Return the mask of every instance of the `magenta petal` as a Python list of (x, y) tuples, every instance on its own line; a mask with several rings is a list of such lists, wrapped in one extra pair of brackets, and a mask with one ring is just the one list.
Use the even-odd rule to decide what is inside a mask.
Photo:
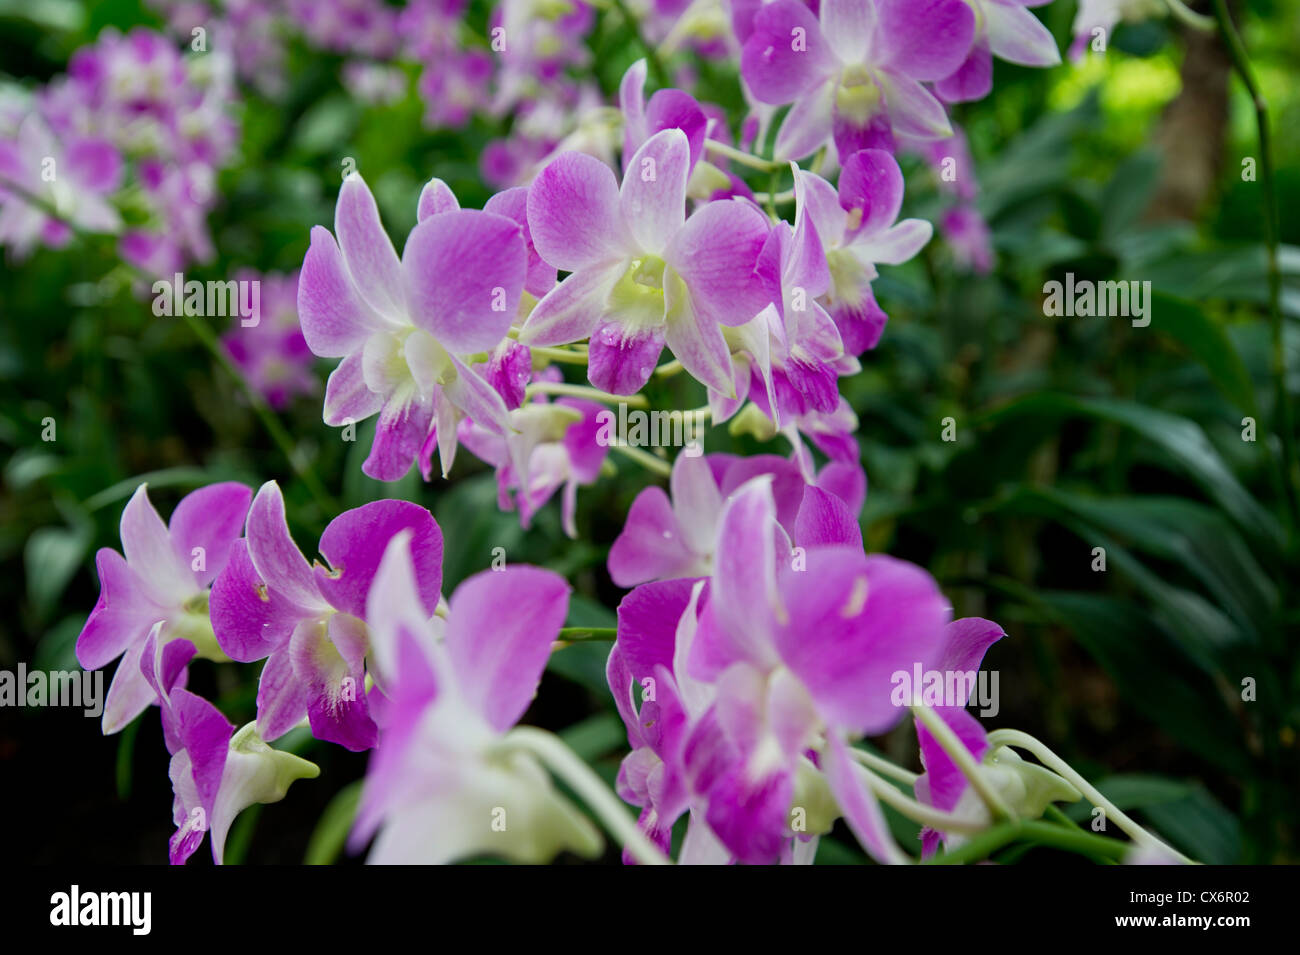
[[(953, 809), (960, 800), (962, 794), (969, 784), (968, 780), (944, 749), (925, 728), (918, 723), (916, 727), (922, 763), (926, 771), (917, 782), (918, 797), (924, 794), (924, 802), (946, 811)], [(944, 707), (937, 710), (938, 714), (954, 731), (961, 742), (978, 761), (982, 760), (989, 747), (986, 733), (977, 719), (964, 709), (953, 707)]]
[(849, 827), (865, 850), (878, 862), (888, 864), (906, 860), (894, 841), (880, 806), (855, 769), (846, 745), (836, 733), (830, 733), (822, 753), (823, 768), (832, 792)]
[(213, 584), (209, 602), (210, 618), (218, 644), (227, 655), (240, 662), (249, 662), (267, 657), (286, 641), (305, 612), (267, 586), (257, 571), (248, 553), (246, 541), (240, 540), (234, 544), (226, 567)]
[(346, 178), (341, 186), (335, 213), (335, 230), (348, 270), (364, 300), (380, 314), (393, 318), (405, 314), (400, 264), (390, 239), (383, 227), (374, 198), (361, 176), (355, 172)]
[[(779, 105), (793, 101), (833, 73), (836, 61), (822, 34), (818, 20), (806, 6), (793, 0), (778, 0), (761, 8), (753, 19), (753, 31), (743, 47), (741, 57), (741, 72), (753, 95), (761, 102)], [(803, 37), (805, 49), (796, 48), (796, 35)]]
[(649, 133), (672, 128), (680, 129), (687, 137), (689, 144), (690, 165), (692, 169), (702, 156), (708, 120), (699, 103), (690, 95), (680, 90), (663, 88), (652, 95), (646, 107), (646, 125)]
[(971, 48), (975, 34), (975, 16), (971, 6), (962, 0), (875, 0), (878, 13), (876, 54), (880, 65), (899, 70), (914, 79), (922, 81), (937, 81), (949, 76), (962, 64)]
[(105, 735), (111, 735), (123, 729), (157, 700), (156, 694), (141, 672), (140, 667), (143, 651), (143, 642), (128, 647), (117, 666), (105, 700), (102, 722), (102, 730)]
[(96, 139), (78, 139), (69, 144), (66, 155), (66, 161), (71, 177), (84, 188), (96, 193), (108, 193), (117, 189), (122, 177), (122, 156), (108, 140)]
[(690, 602), (695, 580), (681, 579), (648, 583), (637, 587), (625, 596), (618, 606), (617, 644), (630, 677), (640, 684), (643, 679), (653, 676), (658, 665), (672, 671), (678, 623)]
[(343, 359), (329, 376), (323, 406), (323, 422), (334, 427), (341, 427), (361, 421), (379, 412), (384, 402), (384, 396), (369, 389), (365, 381), (364, 370), (364, 351), (359, 349)]
[(696, 559), (687, 547), (668, 496), (661, 488), (652, 486), (644, 490), (634, 499), (622, 531), (611, 546), (607, 563), (611, 577), (620, 587), (631, 587), (653, 580), (687, 576), (695, 569)]
[(686, 188), (690, 170), (690, 147), (686, 136), (680, 129), (672, 128), (655, 133), (635, 153), (628, 164), (620, 192), (620, 206), (624, 222), (642, 251), (660, 255), (685, 221)]
[(408, 545), (414, 561), (421, 601), (428, 616), (432, 616), (439, 600), (443, 551), (442, 533), (428, 510), (414, 503), (382, 499), (345, 512), (330, 522), (321, 536), (319, 550), (329, 564), (329, 569), (317, 565), (315, 569), (316, 582), (322, 594), (336, 609), (364, 619), (367, 596), (389, 542), (399, 532), (409, 529)]
[(846, 241), (859, 234), (873, 235), (893, 225), (897, 218), (903, 201), (904, 181), (898, 164), (892, 155), (882, 150), (863, 150), (853, 153), (844, 160), (838, 191), (841, 206), (849, 213), (849, 226), (846, 232)]
[(803, 500), (796, 519), (793, 537), (796, 545), (804, 548), (821, 545), (849, 545), (857, 549), (862, 549), (861, 528), (853, 514), (839, 497), (811, 485), (806, 488)]
[(417, 208), (417, 221), (421, 222), (431, 216), (447, 212), (458, 211), (460, 207), (459, 203), (450, 187), (442, 180), (435, 177), (424, 186), (419, 197)]
[(950, 607), (927, 572), (912, 564), (881, 555), (864, 556), (856, 547), (809, 548), (803, 569), (782, 564), (780, 578), (782, 597), (797, 612), (776, 632), (775, 641), (783, 662), (802, 679), (828, 724), (853, 732), (871, 735), (886, 731), (905, 714), (891, 701), (892, 675), (900, 671), (911, 672), (915, 662), (928, 667), (942, 647)]
[(149, 500), (146, 485), (141, 483), (123, 511), (120, 523), (120, 537), (126, 559), (148, 597), (162, 606), (179, 605), (197, 590), (187, 563), (181, 564), (172, 545), (169, 532)]
[(749, 321), (768, 304), (770, 298), (754, 278), (755, 267), (770, 230), (766, 217), (753, 204), (740, 200), (722, 200), (708, 203), (693, 214), (674, 238), (663, 258), (688, 286), (695, 311), (704, 321), (737, 327)]
[[(237, 482), (227, 482), (207, 486), (191, 493), (179, 502), (169, 522), (169, 531), (177, 559), (191, 566), (197, 588), (206, 587), (224, 568), (233, 543), (242, 536), (245, 519), (253, 493), (251, 488)], [(194, 568), (202, 556), (202, 569)]]
[(288, 644), (268, 657), (261, 674), (257, 697), (258, 733), (264, 740), (273, 741), (291, 730), (308, 714), (308, 688), (305, 681), (299, 678), (295, 672)]
[(342, 357), (360, 349), (371, 333), (384, 325), (384, 320), (359, 296), (334, 236), (320, 225), (311, 229), (311, 243), (303, 262), (298, 284), (297, 307), (303, 335), (311, 351), (320, 357)]
[(249, 510), (246, 535), (249, 555), (257, 573), (267, 586), (285, 600), (304, 610), (323, 609), (324, 605), (314, 580), (310, 567), (289, 533), (282, 494), (275, 481), (269, 481), (261, 487)]
[(935, 90), (941, 99), (949, 103), (974, 102), (982, 99), (991, 92), (993, 83), (993, 59), (986, 38), (979, 38), (967, 58), (953, 73), (935, 84)]
[(407, 473), (421, 450), (433, 419), (432, 401), (409, 397), (404, 400), (400, 397), (393, 397), (386, 402), (380, 414), (371, 451), (362, 466), (363, 473), (376, 480), (392, 482), (399, 480)]
[(605, 324), (592, 334), (588, 355), (588, 377), (595, 387), (614, 395), (633, 395), (640, 391), (652, 374), (664, 346), (665, 334), (662, 328), (631, 328), (616, 321)]
[(491, 350), (504, 338), (516, 313), (527, 270), (527, 257), (519, 224), (503, 216), (471, 210), (440, 214), (417, 224), (408, 238), (402, 259), (412, 320), (452, 353), (461, 354)]
[(527, 250), (527, 276), (524, 289), (539, 299), (552, 289), (556, 283), (557, 273), (555, 268), (542, 260), (532, 241), (527, 219), (527, 200), (528, 190), (524, 187), (514, 187), (495, 194), (484, 204), (484, 211), (509, 218), (520, 226)]
[(96, 567), (101, 589), (98, 600), (77, 640), (76, 649), (77, 659), (83, 668), (90, 670), (101, 668), (145, 637), (153, 624), (165, 618), (169, 612), (150, 599), (124, 558), (111, 548), (101, 548), (96, 555)]
[(288, 648), (295, 677), (306, 689), (307, 713), (313, 737), (338, 744), (354, 752), (364, 751), (374, 746), (378, 736), (378, 730), (369, 714), (366, 701), (364, 668), (358, 659), (349, 660), (340, 652), (339, 639), (351, 630), (364, 627), (358, 619), (335, 613), (324, 626), (319, 620), (306, 623), (295, 631)]
[[(945, 630), (944, 641), (933, 668), (944, 673), (958, 673), (977, 672), (989, 647), (1006, 635), (1002, 627), (991, 621), (974, 617), (958, 619), (950, 623)], [(968, 700), (953, 701), (953, 705), (965, 706)], [(957, 686), (966, 686), (959, 682)]]
[(531, 702), (554, 641), (568, 611), (569, 587), (563, 578), (553, 572), (519, 564), (476, 574), (461, 584), (451, 596), (445, 645), (461, 691), (469, 704), (481, 712), (494, 729), (503, 732), (517, 722)]
[(449, 402), (473, 419), (476, 424), (496, 433), (504, 433), (509, 429), (508, 412), (503, 396), (474, 370), (453, 356), (452, 361), (457, 376), (445, 386), (444, 395)]
[(630, 240), (622, 219), (619, 190), (613, 171), (598, 159), (582, 153), (565, 152), (545, 166), (528, 189), (527, 216), (532, 241), (543, 260), (557, 269), (574, 272), (604, 263), (629, 251)]

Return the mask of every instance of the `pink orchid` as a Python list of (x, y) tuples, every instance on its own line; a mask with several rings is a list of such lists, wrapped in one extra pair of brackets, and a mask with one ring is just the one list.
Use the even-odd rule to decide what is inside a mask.
[(725, 502), (741, 486), (757, 476), (770, 475), (778, 522), (794, 542), (802, 546), (835, 543), (862, 545), (856, 517), (866, 496), (865, 479), (860, 470), (832, 462), (812, 484), (806, 481), (795, 463), (773, 455), (742, 457), (720, 454), (693, 457), (683, 452), (675, 460), (670, 481), (671, 498), (660, 488), (652, 485), (639, 493), (632, 504), (623, 528), (610, 550), (608, 564), (611, 577), (618, 586), (633, 587), (651, 581), (708, 576), (712, 570), (718, 529)]
[(266, 659), (258, 690), (258, 731), (264, 739), (275, 740), (307, 717), (314, 735), (356, 751), (373, 746), (377, 732), (366, 694), (366, 660), (370, 644), (365, 618), (365, 600), (388, 541), (400, 531), (410, 531), (419, 574), (420, 596), (427, 613), (432, 614), (439, 600), (443, 546), (441, 532), (429, 511), (406, 501), (382, 500), (342, 513), (325, 528), (318, 549), (329, 565), (309, 565), (289, 534), (281, 492), (275, 482), (265, 483), (249, 508), (246, 538), (234, 545), (228, 566), (213, 586), (211, 612), (217, 640), (230, 658), (243, 662)]
[(793, 104), (776, 137), (776, 156), (782, 159), (800, 159), (833, 139), (841, 159), (862, 148), (894, 149), (896, 133), (926, 138), (947, 136), (951, 130), (942, 105), (922, 84), (951, 75), (967, 57), (975, 35), (976, 17), (965, 0), (822, 0), (818, 16), (796, 0), (779, 0), (758, 10), (741, 57), (743, 78), (758, 101), (775, 105)]
[(445, 476), (455, 451), (457, 419), (467, 414), (486, 427), (504, 429), (506, 408), (498, 393), (468, 366), (469, 357), (494, 348), (505, 336), (516, 312), (527, 271), (527, 254), (518, 223), (490, 212), (460, 211), (446, 186), (436, 179), (426, 187), (419, 201), (418, 225), (410, 232), (400, 261), (381, 223), (373, 196), (359, 175), (353, 173), (343, 183), (336, 208), (335, 237), (322, 227), (315, 227), (299, 280), (298, 305), (304, 336), (315, 355), (344, 359), (328, 379), (323, 416), (327, 425), (342, 426), (379, 414), (374, 443), (362, 470), (379, 481), (400, 479), (419, 456), (428, 456), (436, 440)]
[(535, 346), (559, 345), (590, 339), (588, 374), (593, 385), (616, 394), (635, 394), (647, 381), (665, 344), (691, 375), (727, 395), (734, 392), (730, 353), (720, 326), (744, 324), (768, 302), (752, 275), (759, 251), (770, 230), (765, 217), (751, 204), (738, 201), (709, 202), (687, 219), (685, 209), (691, 146), (682, 130), (670, 127), (652, 135), (634, 153), (620, 189), (610, 167), (583, 153), (564, 153), (545, 167), (528, 190), (528, 219), (532, 238), (544, 261), (571, 274), (537, 304), (524, 324), (519, 341)]
[(431, 618), (423, 602), (407, 534), (400, 534), (388, 546), (368, 598), (367, 619), (373, 635), (375, 677), (390, 703), (383, 731), (369, 767), (350, 843), (355, 852), (374, 837), (369, 862), (439, 864), (484, 854), (525, 862), (543, 862), (566, 848), (591, 857), (603, 843), (589, 821), (553, 787), (546, 772), (531, 753), (511, 745), (507, 732), (520, 720), (532, 700), (567, 610), (569, 587), (559, 575), (533, 567), (512, 566), (471, 576), (450, 596), (446, 618)]
[(157, 696), (161, 707), (164, 738), (172, 758), (169, 770), (174, 789), (173, 820), (178, 828), (169, 843), (169, 860), (174, 865), (184, 864), (200, 844), (206, 832), (210, 832), (213, 860), (219, 865), (223, 863), (224, 843), (231, 823), (242, 810), (256, 803), (271, 803), (281, 800), (294, 780), (319, 776), (319, 767), (290, 753), (274, 750), (259, 738), (252, 723), (237, 732), (215, 705), (181, 687), (186, 666), (195, 653), (195, 646), (186, 639), (159, 642), (160, 623), (148, 635), (139, 664), (141, 675)]
[(957, 70), (935, 83), (935, 91), (941, 99), (949, 103), (974, 101), (986, 97), (992, 90), (993, 56), (1008, 62), (1031, 67), (1047, 67), (1060, 64), (1061, 57), (1051, 32), (1027, 8), (1045, 6), (1050, 0), (969, 0), (976, 14), (977, 32), (969, 55)]
[(191, 641), (205, 658), (223, 659), (209, 620), (209, 587), (226, 566), (242, 530), (253, 490), (239, 483), (221, 483), (196, 490), (182, 499), (165, 525), (148, 498), (146, 484), (138, 488), (124, 509), (119, 527), (124, 555), (104, 547), (95, 556), (101, 588), (99, 598), (77, 640), (77, 659), (86, 670), (97, 669), (122, 656), (106, 699), (102, 723), (105, 734), (117, 733), (156, 700), (156, 693), (140, 673), (145, 644), (155, 625), (161, 623), (155, 640), (162, 645), (181, 638)]

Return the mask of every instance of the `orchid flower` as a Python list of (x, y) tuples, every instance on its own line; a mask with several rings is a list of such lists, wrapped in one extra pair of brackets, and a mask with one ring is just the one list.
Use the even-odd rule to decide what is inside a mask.
[(895, 149), (894, 133), (933, 139), (951, 134), (943, 105), (921, 84), (944, 79), (958, 68), (970, 52), (976, 29), (976, 16), (965, 0), (822, 0), (818, 16), (796, 0), (779, 0), (758, 10), (741, 56), (742, 76), (757, 100), (774, 105), (793, 104), (777, 135), (775, 150), (777, 159), (801, 159), (832, 139), (842, 160), (862, 148)]
[(249, 508), (246, 537), (233, 547), (229, 564), (212, 589), (212, 617), (217, 639), (230, 658), (243, 662), (266, 659), (258, 687), (258, 732), (265, 740), (275, 740), (307, 717), (314, 735), (358, 752), (373, 746), (378, 732), (367, 702), (365, 661), (371, 645), (365, 619), (366, 598), (388, 541), (400, 531), (411, 531), (422, 602), (431, 615), (439, 602), (443, 545), (441, 532), (429, 511), (408, 501), (380, 500), (343, 513), (325, 528), (318, 549), (329, 565), (309, 565), (289, 534), (282, 495), (276, 482), (265, 483)]
[(373, 634), (375, 677), (390, 703), (383, 732), (370, 764), (350, 844), (356, 852), (374, 837), (369, 862), (439, 864), (484, 854), (524, 862), (543, 862), (565, 848), (591, 858), (601, 850), (602, 840), (589, 821), (552, 786), (545, 770), (529, 750), (511, 744), (508, 733), (528, 708), (567, 610), (569, 586), (556, 573), (522, 565), (480, 573), (463, 582), (450, 597), (446, 619), (429, 617), (406, 532), (389, 542), (368, 598), (366, 618)]
[(168, 524), (164, 524), (151, 503), (144, 483), (138, 487), (123, 511), (119, 529), (124, 555), (105, 547), (95, 557), (101, 587), (99, 598), (76, 642), (77, 659), (86, 670), (99, 668), (122, 656), (108, 693), (102, 720), (104, 734), (117, 733), (155, 701), (158, 695), (141, 673), (145, 642), (157, 623), (156, 642), (164, 645), (175, 639), (189, 640), (204, 658), (224, 660), (209, 619), (209, 587), (226, 566), (242, 530), (253, 490), (239, 483), (217, 483), (192, 492), (179, 502)]
[(708, 576), (712, 569), (717, 532), (725, 500), (743, 484), (759, 475), (770, 475), (778, 522), (798, 544), (862, 543), (856, 519), (865, 497), (865, 478), (860, 471), (832, 462), (814, 483), (807, 483), (795, 463), (773, 455), (742, 457), (718, 454), (701, 457), (680, 453), (674, 463), (670, 480), (671, 498), (657, 485), (642, 490), (633, 501), (623, 528), (610, 550), (608, 564), (611, 577), (618, 586), (632, 587), (651, 581)]
[(186, 638), (160, 642), (161, 622), (152, 629), (146, 639), (140, 661), (140, 674), (156, 694), (161, 707), (164, 738), (172, 758), (169, 771), (174, 790), (173, 819), (178, 828), (169, 843), (169, 859), (173, 865), (184, 864), (210, 830), (213, 860), (222, 865), (226, 835), (237, 814), (253, 804), (277, 802), (285, 796), (292, 781), (319, 776), (319, 767), (294, 755), (271, 748), (257, 735), (254, 723), (237, 731), (214, 705), (180, 686), (186, 667), (196, 649)]
[(507, 409), (496, 391), (469, 367), (469, 356), (492, 349), (505, 337), (516, 312), (527, 271), (527, 253), (517, 222), (493, 213), (458, 209), (449, 189), (437, 179), (426, 186), (419, 203), (418, 223), (409, 235), (400, 261), (382, 226), (373, 196), (358, 173), (343, 181), (336, 209), (334, 238), (324, 227), (315, 227), (299, 280), (298, 307), (307, 344), (317, 356), (343, 358), (328, 380), (323, 416), (326, 423), (338, 427), (379, 414), (374, 442), (362, 470), (377, 480), (393, 481), (402, 477), (418, 457), (429, 458), (436, 440), (445, 476), (454, 457), (458, 417), (467, 414), (485, 427), (503, 431)]
[[(17, 260), (25, 257), (37, 243), (59, 248), (73, 235), (68, 225), (91, 232), (115, 233), (121, 229), (121, 218), (107, 197), (117, 189), (122, 177), (121, 154), (107, 140), (81, 135), (60, 143), (41, 114), (33, 109), (20, 123), (12, 140), (0, 140), (0, 176), (27, 194), (20, 195), (0, 181), (0, 245), (7, 246)], [(45, 202), (56, 213), (57, 219), (28, 199), (29, 195)]]
[(975, 12), (977, 27), (975, 39), (969, 55), (959, 68), (935, 84), (935, 91), (946, 103), (968, 102), (982, 99), (991, 92), (993, 73), (992, 60), (994, 56), (1011, 63), (1032, 67), (1049, 67), (1061, 63), (1061, 57), (1051, 32), (1028, 8), (1043, 6), (1052, 0), (968, 0)]
[[(855, 356), (876, 346), (888, 318), (877, 304), (871, 288), (879, 264), (898, 265), (914, 257), (930, 240), (933, 230), (928, 222), (918, 219), (898, 219), (904, 192), (904, 181), (896, 160), (887, 152), (873, 149), (856, 152), (845, 158), (837, 189), (817, 175), (804, 171), (796, 172), (796, 193), (803, 203), (824, 247), (831, 278), (826, 305), (839, 330), (846, 354)], [(830, 412), (834, 409), (817, 405), (816, 410)]]
[(634, 153), (620, 189), (610, 168), (584, 153), (564, 153), (544, 168), (528, 191), (528, 220), (533, 241), (546, 263), (573, 273), (540, 301), (526, 320), (519, 341), (544, 347), (590, 339), (588, 374), (593, 385), (613, 394), (633, 394), (647, 381), (665, 344), (691, 375), (728, 395), (734, 392), (730, 353), (719, 326), (743, 324), (767, 303), (751, 277), (770, 226), (754, 205), (738, 201), (709, 202), (687, 219), (684, 211), (691, 146), (684, 131), (670, 127), (652, 135)]

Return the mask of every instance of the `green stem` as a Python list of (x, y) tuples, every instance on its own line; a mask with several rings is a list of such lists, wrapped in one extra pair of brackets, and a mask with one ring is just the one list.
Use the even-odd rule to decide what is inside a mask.
[(877, 755), (855, 747), (850, 747), (849, 751), (852, 758), (856, 761), (882, 774), (895, 779), (909, 786), (913, 786), (919, 777), (917, 774), (900, 767), (888, 760)]
[(925, 864), (954, 865), (981, 861), (1002, 847), (1020, 840), (1087, 855), (1098, 855), (1121, 862), (1130, 850), (1129, 844), (1076, 829), (1071, 829), (1052, 823), (1018, 820), (996, 826), (976, 836), (949, 852), (945, 852), (926, 860)]
[(508, 741), (530, 751), (573, 790), (597, 816), (610, 834), (643, 864), (671, 864), (671, 860), (643, 833), (623, 803), (612, 793), (601, 779), (557, 737), (550, 733), (528, 726), (518, 726), (506, 735)]
[(556, 639), (567, 643), (612, 640), (617, 639), (617, 628), (611, 627), (605, 628), (567, 627), (559, 630)]
[(765, 160), (712, 139), (705, 139), (705, 149), (738, 163), (760, 171), (769, 172), (778, 172), (784, 168), (789, 168), (787, 163)]
[(969, 751), (949, 725), (930, 707), (917, 702), (911, 708), (918, 721), (926, 728), (966, 777), (971, 786), (981, 798), (996, 819), (1013, 819), (1013, 814), (1004, 801), (981, 772), (973, 754)]
[(887, 804), (903, 815), (922, 825), (941, 832), (976, 833), (986, 830), (988, 823), (955, 816), (914, 800), (860, 763), (854, 767), (880, 802)]
[(672, 469), (669, 463), (639, 448), (620, 443), (611, 445), (611, 449), (631, 459), (652, 472), (664, 477), (671, 477)]
[(1149, 832), (1124, 813), (1064, 760), (1038, 739), (1024, 732), (1012, 729), (999, 729), (989, 734), (988, 742), (992, 748), (1008, 745), (1023, 749), (1035, 756), (1041, 763), (1075, 786), (1084, 797), (1095, 806), (1102, 808), (1108, 818), (1137, 843), (1157, 848), (1172, 855), (1185, 864), (1195, 864), (1193, 860), (1180, 853)]
[(1297, 498), (1298, 469), (1293, 420), (1286, 385), (1286, 363), (1283, 330), (1283, 318), (1280, 305), (1281, 281), (1278, 253), (1280, 234), (1267, 103), (1256, 81), (1242, 40), (1232, 21), (1225, 0), (1214, 0), (1214, 12), (1229, 55), (1237, 72), (1251, 97), (1255, 114), (1260, 152), (1260, 183), (1263, 194), (1270, 318), (1272, 335), (1272, 373), (1274, 380), (1277, 424), (1282, 444), (1282, 480), (1292, 536), (1300, 520), (1300, 502)]
[(530, 346), (530, 352), (532, 356), (546, 359), (551, 362), (584, 365), (588, 365), (588, 354), (584, 352), (578, 352), (562, 348)]
[(539, 394), (579, 397), (611, 405), (624, 404), (631, 408), (648, 408), (648, 400), (643, 395), (631, 395), (623, 396), (610, 394), (591, 387), (561, 382), (543, 382), (533, 382), (527, 386), (525, 394), (529, 397)]

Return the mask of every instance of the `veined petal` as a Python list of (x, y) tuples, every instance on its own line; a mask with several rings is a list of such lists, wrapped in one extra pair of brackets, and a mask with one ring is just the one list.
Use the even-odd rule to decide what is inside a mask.
[(685, 221), (686, 184), (689, 176), (690, 152), (687, 136), (679, 128), (661, 130), (641, 145), (631, 159), (620, 190), (620, 206), (623, 219), (634, 239), (644, 252), (660, 256)]
[(882, 71), (877, 77), (889, 111), (889, 118), (895, 133), (922, 139), (942, 139), (952, 135), (952, 128), (943, 105), (917, 80), (897, 72)]
[(248, 486), (235, 482), (224, 482), (197, 489), (179, 502), (169, 521), (169, 533), (177, 559), (183, 564), (189, 563), (197, 590), (206, 587), (224, 568), (232, 546), (242, 535), (245, 519), (253, 493)]
[(448, 351), (461, 354), (492, 350), (505, 336), (516, 313), (527, 270), (527, 256), (519, 224), (503, 216), (467, 209), (431, 217), (416, 225), (408, 238), (402, 261), (412, 321), (435, 337)]
[(424, 186), (419, 197), (417, 208), (417, 221), (422, 222), (431, 216), (446, 212), (459, 211), (460, 205), (451, 188), (442, 180), (435, 177)]
[[(722, 200), (708, 203), (694, 213), (673, 239), (665, 253), (665, 261), (688, 287), (696, 314), (710, 323), (737, 326), (749, 321), (768, 304), (770, 297), (754, 279), (754, 270), (770, 229), (765, 216), (751, 203), (741, 200)], [(672, 292), (665, 274), (665, 294)]]
[(313, 353), (322, 357), (341, 357), (356, 352), (373, 332), (389, 324), (359, 295), (334, 236), (324, 227), (316, 226), (311, 229), (311, 243), (304, 260), (298, 283), (297, 304), (300, 323), (305, 340)]
[(434, 413), (432, 399), (424, 400), (415, 395), (412, 389), (403, 389), (388, 399), (380, 413), (371, 450), (361, 469), (366, 475), (380, 481), (398, 481), (405, 475), (419, 454), (430, 428)]
[(691, 375), (707, 386), (727, 395), (733, 395), (735, 388), (730, 351), (719, 327), (712, 318), (699, 313), (685, 283), (670, 269), (666, 269), (665, 276), (666, 323), (664, 334), (666, 343), (674, 355)]
[(186, 564), (181, 563), (172, 544), (169, 532), (149, 500), (146, 485), (141, 483), (123, 511), (120, 523), (120, 535), (126, 559), (146, 592), (153, 601), (163, 606), (177, 606), (198, 590)]
[(834, 80), (827, 79), (801, 95), (793, 104), (783, 120), (774, 145), (775, 158), (782, 160), (798, 160), (812, 154), (833, 136), (835, 92), (838, 87)]
[(1025, 7), (1013, 4), (992, 3), (983, 6), (989, 43), (993, 53), (1003, 60), (1027, 66), (1045, 67), (1057, 65), (1061, 62), (1060, 52), (1051, 33), (1043, 23)]
[(532, 241), (543, 260), (557, 269), (575, 272), (605, 263), (630, 251), (631, 240), (622, 218), (619, 188), (612, 169), (594, 157), (583, 153), (565, 152), (543, 168), (528, 189), (527, 216)]
[(627, 268), (627, 262), (622, 259), (575, 272), (556, 285), (532, 310), (521, 331), (519, 340), (526, 345), (551, 346), (573, 343), (589, 337), (607, 312), (607, 301), (612, 290)]
[(363, 350), (359, 349), (346, 356), (329, 376), (323, 406), (323, 422), (331, 426), (339, 427), (358, 422), (376, 414), (383, 406), (384, 396), (369, 389), (366, 383), (363, 368)]
[(849, 64), (862, 63), (866, 61), (876, 28), (877, 8), (874, 2), (859, 0), (821, 0), (819, 19), (826, 41), (841, 62)]
[(634, 587), (652, 580), (685, 577), (704, 572), (698, 560), (686, 544), (685, 537), (669, 499), (661, 488), (652, 486), (641, 491), (633, 501), (622, 530), (609, 550), (608, 567), (612, 579), (619, 587)]
[(518, 722), (532, 700), (555, 639), (567, 613), (569, 588), (563, 578), (553, 572), (523, 564), (477, 574), (462, 583), (451, 596), (445, 646), (462, 695), (500, 733)]
[(846, 745), (836, 733), (830, 733), (822, 753), (823, 768), (832, 792), (836, 799), (847, 823), (862, 846), (877, 861), (884, 864), (899, 864), (907, 861), (905, 854), (898, 847), (891, 834), (880, 806), (855, 769)]
[(914, 80), (925, 81), (940, 80), (954, 72), (966, 58), (975, 36), (976, 20), (971, 6), (962, 0), (875, 0), (878, 18), (871, 62), (901, 72)]
[(741, 71), (746, 83), (758, 101), (777, 105), (793, 102), (834, 72), (837, 62), (816, 18), (806, 6), (793, 0), (777, 0), (760, 8), (753, 20), (753, 31), (744, 44), (741, 55)]
[(261, 487), (249, 510), (246, 535), (249, 555), (258, 575), (265, 584), (284, 599), (305, 611), (327, 609), (316, 586), (309, 564), (292, 539), (288, 528), (283, 497), (277, 483), (270, 480)]
[(933, 226), (928, 221), (917, 219), (906, 219), (876, 235), (857, 239), (850, 248), (855, 258), (865, 266), (880, 264), (896, 265), (910, 260), (929, 242), (933, 234)]
[(383, 227), (374, 198), (360, 174), (354, 172), (345, 179), (340, 189), (335, 215), (335, 232), (350, 274), (361, 296), (375, 311), (393, 320), (399, 319), (406, 311), (403, 295), (400, 264), (392, 243)]

